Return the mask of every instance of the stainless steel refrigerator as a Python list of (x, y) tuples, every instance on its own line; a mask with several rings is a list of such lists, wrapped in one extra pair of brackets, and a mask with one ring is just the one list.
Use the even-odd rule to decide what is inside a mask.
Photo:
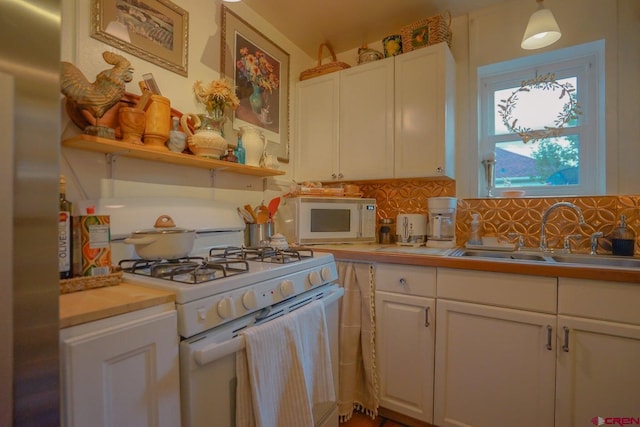
[(54, 426), (60, 424), (60, 411), (58, 353), (58, 304), (57, 231), (60, 136), (60, 87), (59, 82), (60, 54), (61, 0), (1, 0), (0, 5), (0, 426)]

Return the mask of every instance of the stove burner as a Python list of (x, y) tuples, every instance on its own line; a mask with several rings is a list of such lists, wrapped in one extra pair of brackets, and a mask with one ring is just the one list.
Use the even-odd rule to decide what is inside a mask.
[(238, 247), (216, 248), (210, 250), (209, 257), (229, 259), (240, 259), (253, 261), (277, 263), (283, 264), (293, 262), (300, 261), (305, 258), (313, 257), (313, 251), (309, 248), (302, 248), (294, 249), (290, 248), (284, 249), (279, 249), (268, 246), (262, 246), (258, 247)]
[(148, 260), (122, 260), (119, 264), (124, 272), (163, 279), (165, 280), (190, 284), (200, 284), (221, 278), (243, 273), (248, 272), (249, 268), (248, 262), (244, 260), (234, 259), (228, 259), (206, 260), (202, 257), (188, 257), (176, 260), (160, 260), (156, 261)]

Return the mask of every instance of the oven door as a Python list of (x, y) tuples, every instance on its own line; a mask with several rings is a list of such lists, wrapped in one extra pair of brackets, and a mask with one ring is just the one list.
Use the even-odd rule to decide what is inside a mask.
[[(254, 323), (255, 316), (251, 315), (180, 342), (182, 426), (187, 427), (209, 426), (215, 419), (215, 426), (235, 426), (235, 407), (236, 385), (235, 352), (244, 347), (244, 339), (237, 336), (239, 331)], [(338, 302), (344, 293), (344, 289), (335, 285), (327, 285), (301, 295), (273, 307), (270, 313), (277, 313), (283, 310), (287, 313), (316, 299), (320, 299), (324, 302), (329, 341), (336, 398), (338, 394), (338, 323), (339, 319)], [(317, 422), (315, 427), (338, 427), (337, 403), (312, 408), (314, 417)], [(256, 324), (263, 323), (270, 320), (268, 316), (259, 320)]]

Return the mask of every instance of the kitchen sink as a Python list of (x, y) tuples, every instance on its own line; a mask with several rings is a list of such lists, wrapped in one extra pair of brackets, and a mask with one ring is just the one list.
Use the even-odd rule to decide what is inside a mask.
[(450, 256), (461, 257), (466, 257), (487, 258), (505, 260), (535, 261), (550, 262), (549, 258), (541, 253), (518, 251), (496, 251), (468, 249), (461, 248), (451, 253)]
[(597, 266), (603, 266), (625, 268), (640, 268), (640, 258), (599, 255), (571, 254), (565, 254), (557, 255), (551, 255), (550, 258), (554, 261), (560, 263), (567, 263), (588, 265)]
[(534, 261), (543, 262), (551, 264), (578, 264), (588, 266), (593, 266), (623, 268), (640, 268), (640, 258), (600, 255), (574, 254), (560, 254), (548, 252), (524, 251), (498, 251), (480, 250), (460, 248), (452, 252), (450, 256), (458, 257), (479, 258), (499, 260)]

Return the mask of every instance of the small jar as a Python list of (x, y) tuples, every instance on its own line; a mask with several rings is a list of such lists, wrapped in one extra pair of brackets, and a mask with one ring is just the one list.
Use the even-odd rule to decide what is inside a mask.
[(380, 220), (381, 225), (379, 231), (379, 244), (390, 244), (394, 243), (394, 236), (391, 229), (391, 225), (395, 222), (392, 218), (384, 218)]

